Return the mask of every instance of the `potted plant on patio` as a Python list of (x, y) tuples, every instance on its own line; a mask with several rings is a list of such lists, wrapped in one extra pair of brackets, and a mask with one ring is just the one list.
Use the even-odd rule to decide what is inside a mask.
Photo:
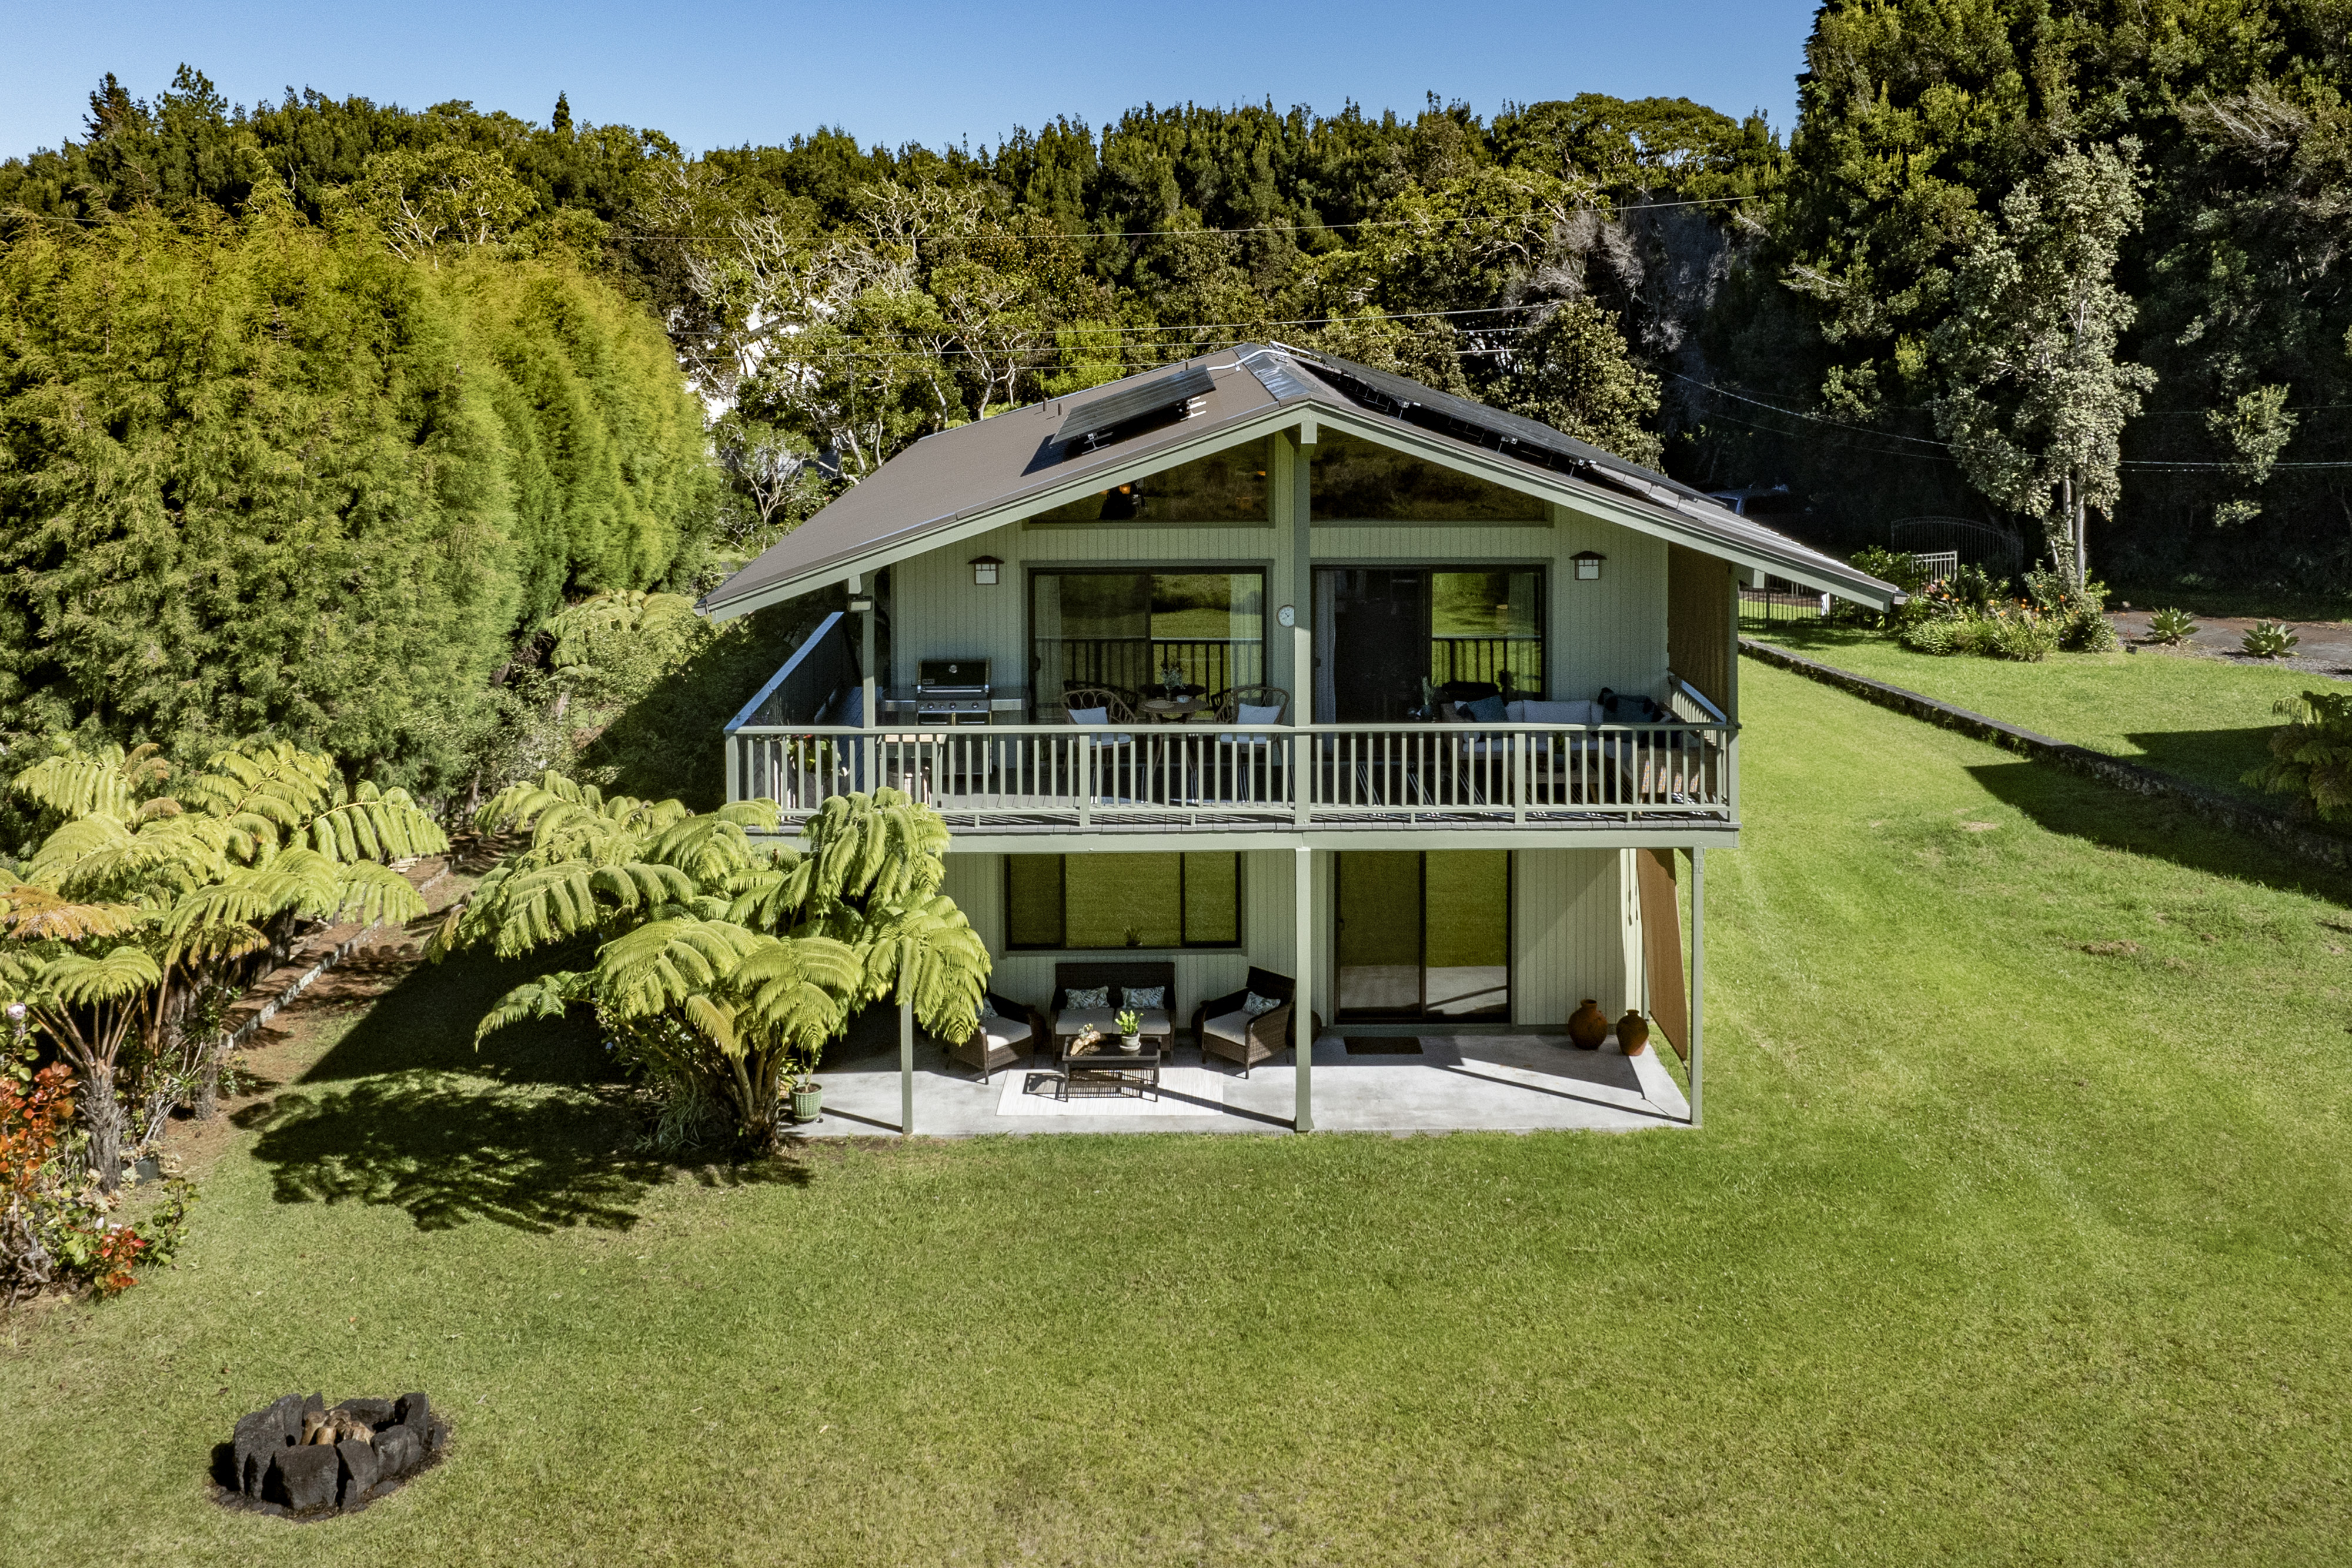
[(1128, 1009), (1118, 1014), (1115, 1024), (1120, 1039), (1120, 1048), (1123, 1053), (1135, 1054), (1140, 1051), (1140, 1018), (1135, 1010)]
[(817, 1120), (821, 1114), (822, 1086), (814, 1079), (818, 1052), (814, 1049), (796, 1052), (791, 1060), (788, 1070), (790, 1119), (795, 1124), (805, 1124)]

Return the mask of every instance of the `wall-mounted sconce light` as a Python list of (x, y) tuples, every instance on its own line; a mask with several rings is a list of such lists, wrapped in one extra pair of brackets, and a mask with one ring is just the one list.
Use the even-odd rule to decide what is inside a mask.
[(971, 559), (975, 585), (991, 586), (998, 583), (1000, 568), (1003, 564), (1001, 559), (992, 556), (984, 555)]
[(875, 609), (875, 600), (869, 595), (853, 595), (847, 601), (847, 612), (854, 613), (869, 613)]
[(1578, 580), (1597, 580), (1601, 579), (1602, 563), (1606, 558), (1600, 552), (1588, 549), (1576, 552), (1572, 559), (1575, 564), (1575, 576)]

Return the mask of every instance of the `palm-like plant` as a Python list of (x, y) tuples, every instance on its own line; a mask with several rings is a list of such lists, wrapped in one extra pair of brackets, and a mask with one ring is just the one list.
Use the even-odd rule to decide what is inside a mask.
[(0, 941), (0, 988), (26, 1002), (85, 1081), (78, 1102), (91, 1134), (93, 1160), (102, 1183), (113, 1184), (126, 1125), (114, 1087), (125, 1042), (142, 1040), (152, 1060), (178, 1059), (189, 1083), (166, 1086), (165, 1106), (185, 1088), (199, 1116), (213, 1114), (226, 1041), (215, 1029), (199, 1040), (180, 1039), (197, 998), (223, 990), (257, 956), (282, 945), (299, 920), (407, 920), (423, 912), (423, 899), (389, 862), (446, 849), (446, 836), (404, 791), (348, 787), (331, 758), (279, 742), (250, 741), (220, 752), (166, 794), (173, 769), (149, 747), (58, 753), (18, 773), (10, 788), (60, 818), (5, 900), (5, 941)]
[(478, 821), (486, 830), (528, 831), (530, 841), (495, 868), (434, 939), (435, 955), (478, 946), (510, 956), (593, 936), (599, 946), (587, 968), (552, 972), (512, 990), (481, 1023), (477, 1039), (512, 1023), (592, 1006), (608, 1035), (661, 1083), (723, 1103), (742, 1135), (757, 1147), (774, 1139), (784, 1082), (843, 1031), (857, 1006), (898, 995), (929, 1030), (958, 1039), (970, 1032), (990, 968), (986, 947), (960, 910), (939, 892), (948, 831), (935, 812), (890, 789), (829, 801), (795, 847), (755, 841), (777, 824), (774, 802), (753, 800), (698, 815), (676, 802), (609, 798), (552, 772), (534, 783), (512, 787), (484, 806)]

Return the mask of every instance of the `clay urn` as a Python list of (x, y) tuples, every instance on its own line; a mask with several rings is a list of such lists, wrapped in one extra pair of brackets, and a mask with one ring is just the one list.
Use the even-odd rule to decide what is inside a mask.
[(1630, 1009), (1616, 1024), (1616, 1035), (1622, 1053), (1629, 1057), (1641, 1055), (1646, 1049), (1650, 1035), (1650, 1026), (1639, 1011)]
[(1580, 1050), (1597, 1050), (1608, 1035), (1610, 1027), (1606, 1014), (1601, 1009), (1596, 998), (1584, 998), (1567, 1021), (1567, 1031), (1572, 1045)]

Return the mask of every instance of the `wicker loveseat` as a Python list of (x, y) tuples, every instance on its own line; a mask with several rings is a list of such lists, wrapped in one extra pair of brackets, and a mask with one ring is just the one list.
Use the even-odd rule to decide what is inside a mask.
[(1050, 1038), (1044, 1017), (1036, 1009), (992, 991), (985, 994), (997, 1017), (982, 1017), (971, 1036), (950, 1048), (950, 1058), (979, 1070), (985, 1083), (993, 1071), (1050, 1047)]
[[(1163, 987), (1164, 1005), (1159, 1008), (1137, 1008), (1145, 1037), (1156, 1037), (1164, 1047), (1172, 1041), (1175, 993), (1175, 964), (1167, 960), (1134, 960), (1122, 962), (1073, 962), (1055, 965), (1055, 988), (1047, 1010), (1051, 1037), (1055, 1044), (1092, 1026), (1106, 1035), (1113, 1034), (1116, 1015), (1129, 1005), (1126, 994), (1133, 988)], [(1074, 988), (1106, 988), (1108, 993), (1105, 1008), (1076, 1010), (1068, 1006), (1068, 992)]]
[[(1245, 1077), (1253, 1065), (1270, 1059), (1297, 1043), (1294, 1024), (1296, 985), (1292, 978), (1251, 967), (1244, 989), (1202, 1002), (1192, 1013), (1192, 1030), (1205, 1061), (1213, 1055), (1239, 1063)], [(1279, 1000), (1281, 1006), (1253, 1018), (1244, 1010), (1248, 995)], [(1310, 1039), (1321, 1031), (1320, 1018), (1310, 1014)]]

